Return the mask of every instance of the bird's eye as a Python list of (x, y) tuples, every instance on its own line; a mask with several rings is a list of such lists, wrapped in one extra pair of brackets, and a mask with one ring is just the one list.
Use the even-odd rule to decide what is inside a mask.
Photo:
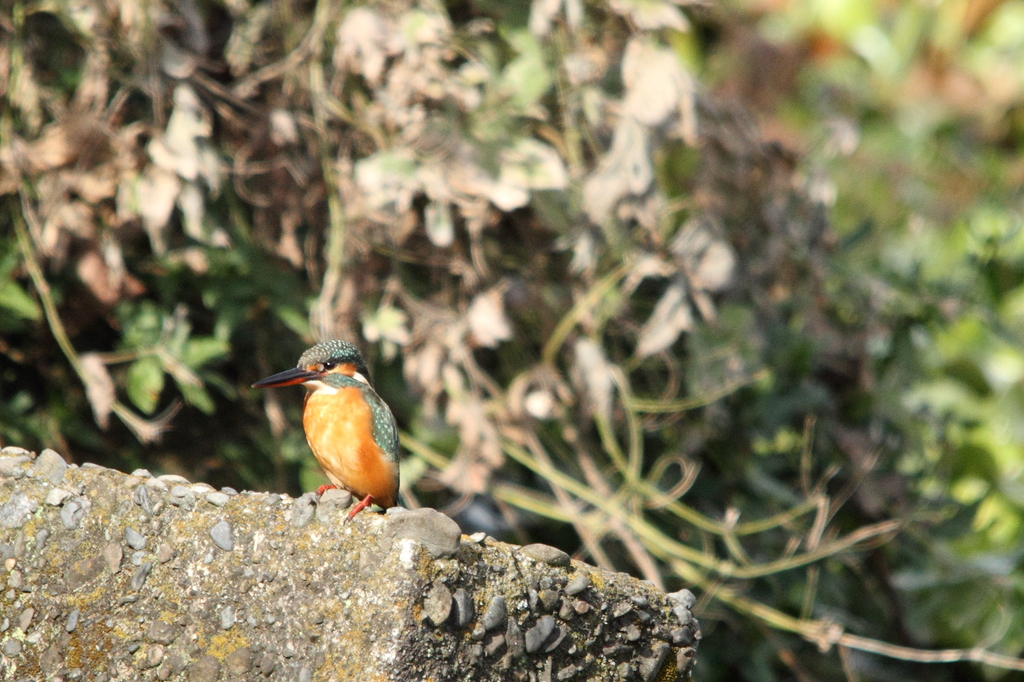
[(337, 363), (332, 361), (328, 361), (321, 365), (323, 371), (329, 371), (336, 367)]

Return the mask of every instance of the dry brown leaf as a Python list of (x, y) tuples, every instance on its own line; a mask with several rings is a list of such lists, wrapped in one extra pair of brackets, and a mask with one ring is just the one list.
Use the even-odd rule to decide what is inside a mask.
[(22, 63), (16, 68), (11, 69), (11, 82), (8, 101), (16, 109), (20, 111), (26, 127), (28, 131), (33, 133), (39, 130), (43, 122), (43, 113), (41, 103), (41, 90), (36, 81), (32, 66), (28, 63)]
[(650, 317), (640, 331), (636, 351), (637, 356), (644, 357), (663, 351), (675, 343), (681, 333), (690, 330), (694, 322), (690, 303), (687, 296), (687, 288), (681, 280), (677, 279), (671, 283), (656, 305)]
[(116, 399), (115, 385), (101, 357), (95, 353), (85, 353), (80, 356), (82, 375), (86, 388), (86, 394), (92, 409), (96, 423), (104, 430), (108, 428), (110, 415)]
[[(165, 228), (171, 215), (176, 200), (181, 188), (181, 181), (175, 173), (152, 164), (137, 181), (134, 188), (134, 206), (143, 223), (143, 227), (149, 237), (152, 250), (156, 255), (163, 255), (166, 251)], [(122, 209), (119, 205), (119, 216)]]
[(649, 150), (649, 134), (647, 128), (630, 116), (623, 116), (616, 127), (611, 150), (606, 154), (593, 174), (586, 180), (583, 191), (587, 215), (595, 223), (601, 223), (620, 199), (630, 195), (641, 195), (649, 189), (654, 178), (654, 172)]
[(333, 58), (335, 66), (339, 69), (362, 75), (372, 87), (381, 84), (386, 62), (389, 57), (398, 53), (402, 47), (401, 40), (397, 34), (397, 27), (392, 20), (367, 7), (357, 7), (348, 12), (337, 29), (337, 45)]
[(665, 28), (669, 28), (679, 31), (685, 31), (689, 29), (689, 23), (679, 7), (675, 6), (674, 2), (662, 0), (610, 0), (609, 5), (614, 11), (629, 18), (636, 27), (643, 30), (653, 31)]
[(73, 108), (77, 113), (86, 111), (95, 112), (102, 111), (108, 102), (109, 90), (110, 56), (107, 50), (105, 41), (95, 41), (90, 44), (90, 49), (86, 59), (79, 84), (75, 92)]
[(610, 415), (614, 388), (614, 379), (612, 373), (612, 365), (608, 362), (600, 345), (589, 338), (580, 338), (574, 345), (574, 358), (571, 377), (581, 393), (586, 396), (589, 407), (594, 412), (606, 417)]
[(298, 128), (295, 118), (290, 111), (280, 108), (276, 108), (270, 112), (270, 131), (271, 141), (276, 145), (281, 147), (299, 142)]
[(475, 297), (467, 312), (467, 322), (474, 342), (480, 346), (493, 348), (512, 337), (512, 328), (504, 310), (504, 285), (499, 285)]
[(39, 138), (32, 142), (28, 149), (23, 162), (24, 166), (30, 173), (37, 174), (46, 172), (60, 167), (70, 162), (74, 155), (75, 151), (67, 129), (64, 125), (53, 123), (44, 128)]
[(101, 255), (97, 251), (91, 250), (84, 253), (79, 259), (76, 265), (76, 271), (79, 278), (99, 301), (105, 305), (111, 306), (120, 300), (120, 287), (115, 285), (111, 280), (108, 268)]
[(685, 69), (678, 56), (670, 49), (659, 47), (645, 37), (634, 37), (627, 46), (622, 60), (622, 75), (627, 91), (623, 104), (623, 112), (648, 126), (654, 127), (678, 119), (678, 131), (688, 144), (696, 144), (696, 91), (693, 77)]
[(529, 24), (528, 22), (529, 29), (534, 36), (541, 37), (547, 36), (551, 29), (552, 23), (562, 6), (562, 0), (533, 0), (530, 7)]

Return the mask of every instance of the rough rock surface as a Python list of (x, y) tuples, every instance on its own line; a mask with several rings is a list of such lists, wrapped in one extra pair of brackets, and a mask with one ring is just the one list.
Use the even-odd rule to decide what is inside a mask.
[(137, 471), (130, 475), (89, 465), (80, 468), (13, 447), (0, 450), (0, 665), (0, 679), (165, 680), (289, 680), (432, 681), (463, 680), (636, 680), (665, 682), (689, 677), (700, 632), (691, 612), (693, 596), (685, 590), (667, 595), (641, 581), (572, 561), (556, 549), (535, 546), (525, 549), (480, 536), (462, 537), (453, 521), (431, 510), (360, 513), (351, 523), (343, 524), (345, 509), (335, 503), (314, 509), (315, 498), (232, 491)]

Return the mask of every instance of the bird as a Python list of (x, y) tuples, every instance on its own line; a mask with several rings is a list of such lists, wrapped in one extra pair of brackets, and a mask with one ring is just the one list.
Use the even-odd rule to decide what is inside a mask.
[(253, 384), (253, 388), (268, 388), (303, 384), (308, 390), (304, 401), (303, 424), (307, 443), (332, 484), (320, 486), (318, 496), (330, 487), (348, 490), (358, 501), (344, 520), (349, 521), (359, 512), (373, 504), (385, 509), (396, 505), (399, 491), (399, 439), (396, 421), (390, 409), (373, 388), (365, 361), (356, 346), (347, 341), (334, 339), (317, 343), (302, 354), (296, 367), (265, 378)]

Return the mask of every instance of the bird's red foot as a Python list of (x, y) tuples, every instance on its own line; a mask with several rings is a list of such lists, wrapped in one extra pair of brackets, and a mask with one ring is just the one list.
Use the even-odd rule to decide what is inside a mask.
[(318, 487), (316, 494), (318, 499), (323, 495), (326, 490), (331, 489), (336, 489), (337, 486), (330, 484), (325, 484)]
[(369, 506), (373, 503), (373, 496), (368, 494), (353, 507), (348, 514), (345, 520), (346, 522), (351, 520), (356, 514)]

